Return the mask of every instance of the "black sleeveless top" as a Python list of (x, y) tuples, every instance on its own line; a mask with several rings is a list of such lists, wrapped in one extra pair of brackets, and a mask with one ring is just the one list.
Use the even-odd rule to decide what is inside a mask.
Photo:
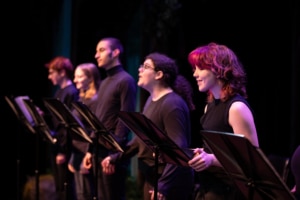
[[(251, 109), (246, 99), (239, 95), (237, 95), (224, 102), (219, 100), (215, 100), (212, 102), (207, 104), (207, 109), (205, 113), (201, 117), (200, 122), (203, 130), (207, 130), (218, 131), (230, 133), (233, 133), (233, 130), (228, 121), (229, 117), (229, 111), (230, 107), (234, 102), (239, 101), (244, 103)], [(223, 168), (213, 166), (199, 173), (199, 180), (202, 187), (201, 189), (205, 191), (213, 191), (220, 194), (232, 193), (236, 189), (233, 185), (232, 181)], [(210, 153), (209, 149), (204, 146), (205, 150)]]
[(228, 121), (229, 117), (229, 109), (234, 102), (239, 101), (244, 103), (249, 107), (250, 111), (251, 109), (248, 103), (245, 98), (244, 98), (239, 95), (237, 95), (224, 102), (220, 101), (219, 99), (215, 100), (212, 102), (207, 104), (207, 109), (206, 111), (201, 118), (200, 122), (203, 129), (205, 130), (209, 130), (226, 132), (233, 133), (233, 130)]

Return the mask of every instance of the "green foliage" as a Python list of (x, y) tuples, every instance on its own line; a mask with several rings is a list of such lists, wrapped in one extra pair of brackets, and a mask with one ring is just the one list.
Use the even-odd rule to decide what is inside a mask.
[(135, 177), (131, 176), (128, 176), (128, 177), (126, 181), (126, 199), (129, 200), (141, 200), (142, 198), (142, 194), (141, 189), (139, 189), (137, 182)]

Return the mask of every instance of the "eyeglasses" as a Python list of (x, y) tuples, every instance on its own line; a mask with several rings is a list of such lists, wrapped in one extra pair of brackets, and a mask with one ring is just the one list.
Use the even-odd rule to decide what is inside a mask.
[(144, 70), (149, 69), (155, 70), (155, 68), (147, 64), (141, 64), (140, 67), (141, 68)]

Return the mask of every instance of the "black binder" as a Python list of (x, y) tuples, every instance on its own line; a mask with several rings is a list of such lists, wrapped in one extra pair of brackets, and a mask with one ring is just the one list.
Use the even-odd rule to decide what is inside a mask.
[(281, 178), (261, 149), (251, 144), (249, 140), (242, 135), (230, 133), (205, 130), (201, 130), (201, 134), (205, 143), (214, 154), (229, 175), (233, 180), (238, 189), (242, 192), (247, 199), (252, 200), (295, 200), (295, 198), (288, 187)]

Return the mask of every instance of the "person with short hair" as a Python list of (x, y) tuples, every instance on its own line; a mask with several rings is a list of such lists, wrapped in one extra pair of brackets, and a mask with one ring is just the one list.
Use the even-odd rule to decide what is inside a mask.
[[(130, 130), (122, 123), (118, 117), (119, 111), (135, 111), (136, 107), (136, 102), (137, 88), (135, 80), (124, 68), (124, 66), (121, 62), (121, 58), (124, 52), (123, 46), (119, 39), (112, 37), (102, 38), (97, 44), (96, 47), (95, 59), (97, 60), (98, 68), (104, 69), (106, 76), (101, 83), (98, 92), (97, 106), (95, 111), (95, 115), (104, 126), (108, 132), (112, 133), (116, 141), (121, 147), (125, 146), (129, 139)], [(100, 145), (90, 145), (83, 160), (83, 166), (87, 169), (91, 168), (93, 162), (97, 161), (94, 167), (97, 171), (98, 176), (97, 179), (98, 186), (97, 191), (99, 200), (125, 200), (126, 196), (125, 185), (128, 171), (129, 161), (127, 160), (116, 165), (116, 171), (113, 175), (108, 175), (103, 172), (101, 164), (102, 159), (114, 152), (105, 148), (100, 141), (96, 141)], [(96, 138), (96, 134), (92, 134), (91, 137)], [(98, 155), (97, 159), (94, 155)]]
[[(51, 164), (55, 182), (57, 194), (59, 200), (74, 200), (73, 185), (73, 174), (67, 170), (67, 164), (70, 157), (71, 152), (70, 150), (72, 146), (71, 141), (71, 136), (69, 135), (67, 130), (63, 127), (55, 116), (50, 119), (53, 123), (52, 128), (53, 132), (53, 136), (57, 139), (56, 145), (51, 145), (50, 150), (51, 151), (50, 155)], [(58, 99), (71, 109), (72, 107), (71, 103), (78, 101), (79, 97), (79, 93), (72, 81), (73, 79), (74, 67), (70, 59), (66, 57), (62, 56), (56, 56), (51, 61), (44, 65), (48, 70), (48, 78), (51, 82), (57, 89), (52, 97)]]
[[(178, 67), (175, 61), (166, 55), (158, 52), (154, 52), (147, 55), (138, 70), (139, 73), (138, 86), (149, 92), (149, 96), (143, 109), (142, 113), (149, 119), (182, 149), (188, 149), (191, 144), (191, 124), (190, 119), (191, 111), (195, 109), (192, 97), (192, 88), (190, 84), (183, 76), (178, 73)], [(102, 167), (106, 174), (114, 174), (114, 166), (123, 159), (127, 159), (137, 155), (139, 171), (144, 180), (141, 184), (143, 197), (144, 200), (153, 200), (156, 196), (158, 200), (173, 200), (177, 199), (184, 200), (189, 200), (192, 196), (194, 181), (194, 172), (190, 167), (171, 164), (161, 160), (158, 167), (158, 171), (156, 171), (155, 160), (153, 153), (147, 145), (139, 138), (136, 135), (126, 146), (123, 153), (117, 153), (109, 156), (102, 161)], [(158, 190), (156, 195), (154, 192), (157, 177), (157, 186)]]

